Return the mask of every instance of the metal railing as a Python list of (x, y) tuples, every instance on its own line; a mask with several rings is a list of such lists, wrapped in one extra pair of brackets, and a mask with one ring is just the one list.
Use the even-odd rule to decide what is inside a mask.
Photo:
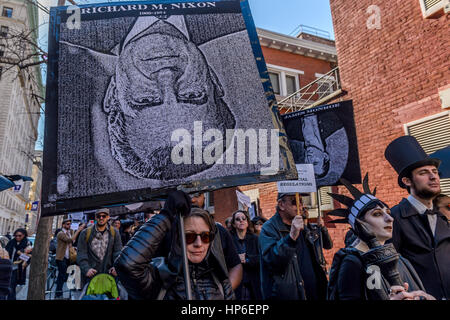
[(286, 113), (292, 112), (314, 107), (325, 103), (342, 93), (338, 66), (316, 80), (301, 88), (297, 91), (279, 101), (278, 104), (278, 108)]
[(320, 37), (328, 39), (331, 39), (330, 33), (328, 31), (309, 26), (301, 24), (295, 28), (289, 35), (296, 37), (298, 34), (303, 33), (309, 34)]

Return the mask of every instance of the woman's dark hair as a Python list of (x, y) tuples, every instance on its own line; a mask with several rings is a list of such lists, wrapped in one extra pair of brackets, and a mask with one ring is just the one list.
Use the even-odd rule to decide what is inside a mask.
[(247, 232), (254, 233), (255, 233), (255, 230), (253, 224), (247, 211), (242, 210), (238, 210), (234, 212), (231, 217), (231, 224), (232, 230), (236, 231), (236, 229), (234, 225), (236, 216), (238, 213), (243, 213), (246, 217), (248, 224)]
[(251, 220), (253, 224), (255, 224), (259, 222), (262, 222), (263, 224), (268, 220), (260, 216), (257, 216)]
[(19, 228), (15, 230), (13, 234), (13, 236), (17, 235), (15, 234), (19, 232), (23, 234), (26, 239), (28, 235), (26, 229), (22, 228)]
[(194, 207), (192, 207), (190, 213), (184, 218), (186, 219), (192, 217), (199, 217), (203, 219), (208, 226), (210, 230), (211, 233), (212, 231), (215, 235), (215, 224), (210, 214), (205, 210), (200, 208)]

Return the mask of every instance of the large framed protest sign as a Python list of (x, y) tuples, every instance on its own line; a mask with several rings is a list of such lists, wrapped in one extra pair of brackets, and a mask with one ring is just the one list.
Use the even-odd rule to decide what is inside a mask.
[(233, 186), (290, 179), (295, 179), (297, 174), (270, 82), (255, 28), (247, 1), (143, 1), (94, 4), (68, 7), (52, 7), (50, 13), (49, 54), (46, 100), (42, 210), (44, 215), (54, 215), (69, 211), (79, 211), (114, 204), (140, 202), (157, 198), (173, 188), (190, 191), (204, 191)]
[(296, 164), (308, 163), (313, 165), (316, 182), (317, 187), (338, 185), (340, 177), (348, 180), (352, 183), (361, 183), (361, 176), (352, 101), (348, 100), (282, 115), (283, 121), (291, 150)]

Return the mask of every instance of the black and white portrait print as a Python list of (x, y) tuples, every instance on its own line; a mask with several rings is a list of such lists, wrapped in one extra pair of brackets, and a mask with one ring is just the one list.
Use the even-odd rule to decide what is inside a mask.
[(317, 186), (330, 186), (339, 184), (338, 180), (342, 177), (354, 183), (360, 183), (361, 179), (355, 127), (354, 123), (352, 101), (345, 101), (333, 104), (321, 106), (307, 110), (301, 111), (283, 115), (283, 121), (289, 141), (289, 144), (296, 164), (301, 164), (306, 163), (313, 164), (316, 181)]
[[(220, 144), (220, 152), (225, 153), (234, 141), (226, 138), (229, 130), (266, 129), (282, 129), (261, 81), (261, 71), (257, 63), (244, 16), (240, 10), (239, 1), (222, 1), (238, 3), (239, 11), (227, 9), (225, 13), (205, 11), (162, 15), (101, 16), (97, 18), (82, 19), (80, 28), (74, 29), (62, 20), (58, 32), (54, 32), (57, 63), (49, 64), (56, 69), (48, 82), (58, 94), (51, 93), (47, 107), (50, 111), (46, 115), (48, 130), (55, 133), (56, 139), (49, 137), (47, 153), (56, 154), (56, 162), (50, 159), (44, 174), (48, 178), (47, 200), (50, 204), (61, 203), (61, 208), (86, 208), (113, 200), (140, 201), (148, 199), (146, 192), (187, 184), (199, 189), (222, 187), (281, 179), (285, 176), (295, 177), (296, 172), (288, 146), (278, 153), (279, 171), (271, 176), (261, 177), (261, 170), (268, 165), (261, 162), (238, 164), (225, 161), (220, 164), (199, 160), (197, 151), (207, 148), (211, 141), (201, 135), (212, 130), (217, 134), (214, 141)], [(181, 142), (172, 138), (173, 132), (182, 129), (189, 137), (189, 163), (178, 164), (173, 162), (172, 151)], [(270, 136), (267, 136), (268, 154), (271, 153)], [(233, 157), (239, 156), (235, 147)], [(217, 141), (217, 135), (224, 140)]]

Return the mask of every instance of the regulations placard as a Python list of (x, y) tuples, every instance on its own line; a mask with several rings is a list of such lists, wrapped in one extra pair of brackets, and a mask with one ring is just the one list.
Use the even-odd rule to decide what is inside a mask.
[(296, 180), (281, 181), (277, 182), (278, 192), (281, 193), (293, 193), (291, 192), (306, 193), (317, 192), (313, 164), (296, 164), (298, 175), (298, 179)]

